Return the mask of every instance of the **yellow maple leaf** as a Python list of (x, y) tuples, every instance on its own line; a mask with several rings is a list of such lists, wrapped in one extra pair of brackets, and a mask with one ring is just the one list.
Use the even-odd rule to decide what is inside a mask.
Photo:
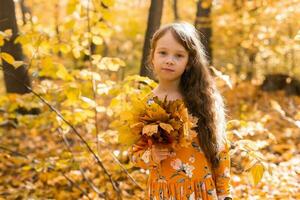
[(145, 123), (139, 122), (137, 123), (136, 123), (130, 126), (131, 132), (134, 134), (140, 134), (142, 131), (144, 124)]
[(171, 132), (171, 131), (175, 130), (173, 128), (170, 124), (164, 123), (160, 122), (162, 123), (159, 123), (159, 126), (164, 130), (170, 134)]
[(146, 107), (145, 114), (140, 117), (141, 120), (152, 121), (167, 121), (169, 117), (169, 114), (161, 107), (158, 104), (154, 103)]
[(151, 136), (156, 133), (158, 132), (158, 125), (156, 124), (148, 124), (150, 125), (146, 125), (143, 127), (142, 134), (144, 135)]
[(178, 120), (176, 120), (173, 118), (167, 122), (170, 124), (171, 124), (171, 125), (175, 130), (179, 130), (182, 126), (182, 123)]

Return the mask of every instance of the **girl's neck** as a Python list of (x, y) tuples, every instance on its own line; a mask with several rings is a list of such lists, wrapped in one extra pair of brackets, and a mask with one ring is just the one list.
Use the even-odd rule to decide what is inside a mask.
[(179, 93), (179, 81), (168, 82), (160, 80), (158, 85), (156, 89), (157, 92), (162, 93), (172, 94), (173, 93)]
[(162, 99), (164, 99), (165, 96), (169, 96), (166, 98), (169, 100), (182, 99), (182, 96), (179, 90), (178, 85), (177, 83), (170, 84), (169, 81), (167, 84), (163, 82), (159, 82), (159, 85), (153, 90), (153, 94), (161, 98)]

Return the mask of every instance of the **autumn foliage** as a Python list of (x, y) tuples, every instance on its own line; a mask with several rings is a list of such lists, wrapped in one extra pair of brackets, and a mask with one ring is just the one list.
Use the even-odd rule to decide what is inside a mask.
[[(16, 3), (18, 24), (20, 31), (15, 42), (21, 44), (25, 55), (25, 60), (18, 60), (6, 52), (0, 51), (0, 69), (4, 61), (17, 69), (21, 66), (26, 66), (32, 80), (30, 93), (22, 95), (5, 93), (2, 79), (0, 90), (0, 199), (144, 199), (147, 171), (135, 167), (129, 161), (126, 143), (131, 143), (130, 139), (136, 139), (123, 133), (130, 133), (130, 126), (120, 126), (120, 119), (131, 119), (138, 106), (130, 107), (132, 100), (144, 97), (158, 84), (151, 79), (137, 75), (139, 68), (145, 27), (146, 15), (150, 2), (135, 0), (131, 1), (111, 0), (80, 1), (76, 0), (52, 1), (27, 0), (27, 4), (32, 10), (32, 15), (25, 15), (25, 22), (21, 21), (21, 7)], [(295, 77), (299, 76), (299, 57), (296, 53), (299, 48), (299, 0), (241, 1), (221, 1), (214, 4), (212, 15), (214, 68), (211, 68), (225, 101), (227, 117), (227, 135), (231, 145), (233, 195), (237, 199), (300, 199), (299, 187), (300, 137), (300, 97), (296, 95), (287, 95), (283, 90), (277, 89), (271, 92), (263, 91), (260, 86), (266, 73), (281, 72)], [(181, 19), (193, 22), (195, 0), (179, 1)], [(163, 23), (172, 21), (172, 5), (166, 2), (164, 9)], [(0, 48), (12, 37), (12, 30), (0, 31)], [(154, 125), (170, 132), (176, 125), (170, 126), (166, 124)], [(161, 112), (153, 112), (143, 117), (162, 117)], [(187, 113), (182, 109), (179, 115), (187, 117)], [(203, 1), (203, 6), (208, 6), (207, 2)]]

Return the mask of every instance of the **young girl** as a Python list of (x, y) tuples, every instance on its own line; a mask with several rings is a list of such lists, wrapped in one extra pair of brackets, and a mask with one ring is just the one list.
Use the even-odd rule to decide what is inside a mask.
[(218, 200), (231, 199), (230, 188), (230, 164), (229, 147), (225, 135), (225, 121), (223, 101), (215, 85), (213, 78), (210, 74), (207, 63), (203, 47), (199, 39), (198, 33), (194, 26), (184, 22), (180, 23), (175, 23), (166, 25), (158, 30), (154, 35), (151, 42), (151, 52), (149, 56), (149, 64), (159, 82), (158, 86), (148, 95), (149, 100), (155, 96), (162, 100), (167, 96), (167, 100), (174, 100), (178, 99), (182, 100), (188, 109), (189, 113), (195, 116), (199, 119), (195, 129), (198, 134), (192, 143), (189, 148), (183, 147), (173, 152), (163, 146), (155, 145), (149, 147), (142, 141), (137, 142), (129, 151), (132, 162), (137, 166), (150, 170), (147, 187), (147, 194), (146, 199), (155, 200), (195, 200)]

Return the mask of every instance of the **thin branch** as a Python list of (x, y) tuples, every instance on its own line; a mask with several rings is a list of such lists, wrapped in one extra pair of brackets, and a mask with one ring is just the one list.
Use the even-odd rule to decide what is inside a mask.
[[(30, 72), (29, 71), (29, 67), (30, 68), (34, 59), (36, 55), (37, 53), (38, 55), (40, 45), (37, 45), (36, 49), (35, 50), (32, 55), (31, 59), (30, 59), (26, 69), (26, 73)], [(38, 40), (37, 44), (40, 44), (41, 39), (41, 35), (40, 34)]]
[(62, 173), (63, 176), (73, 185), (77, 188), (90, 200), (92, 200), (88, 195), (86, 192), (86, 191), (83, 190), (78, 184), (73, 181), (67, 176), (66, 177), (65, 173)]
[[(71, 148), (71, 146), (68, 140), (65, 135), (65, 134), (62, 133), (60, 128), (57, 129), (63, 139), (64, 142), (69, 152), (71, 153), (72, 157), (72, 162), (75, 163), (79, 163), (76, 159), (74, 154)], [(79, 166), (79, 169), (82, 175), (82, 176), (84, 179), (93, 190), (101, 197), (103, 197), (103, 195), (94, 184), (91, 180), (87, 179), (89, 178), (85, 176), (83, 169)]]
[[(44, 98), (34, 91), (33, 91), (31, 87), (18, 80), (18, 78), (13, 74), (9, 72), (7, 72), (3, 70), (3, 72), (15, 79), (16, 81), (20, 83), (25, 87), (37, 97), (51, 109), (51, 110), (55, 112), (57, 116), (61, 119), (70, 127), (83, 143), (96, 160), (97, 164), (102, 168), (105, 174), (109, 179), (115, 191), (120, 193), (120, 191), (118, 187), (118, 185), (113, 179), (111, 175), (107, 170), (100, 159), (91, 148), (87, 142), (69, 121), (66, 120), (59, 111), (50, 104)], [(2, 65), (1, 67), (3, 68)]]
[(125, 172), (130, 179), (131, 181), (132, 179), (133, 183), (137, 185), (140, 190), (145, 190), (142, 188), (143, 187), (139, 185), (136, 181), (129, 173), (127, 169), (123, 166), (115, 155), (111, 152), (110, 153), (111, 155), (118, 164), (123, 170), (123, 172)]
[[(90, 17), (90, 0), (88, 0), (87, 11), (87, 27), (89, 35), (89, 43), (88, 47), (89, 53), (89, 64), (91, 72), (92, 70), (92, 66), (93, 66), (91, 57), (92, 53), (91, 44), (92, 46), (92, 40), (91, 36), (92, 36), (91, 30)], [(98, 139), (98, 135), (99, 131), (97, 114), (98, 114), (96, 106), (94, 108), (95, 119), (94, 117), (95, 122), (96, 136), (96, 143), (98, 155), (100, 154), (100, 144)], [(110, 153), (113, 158), (118, 164), (130, 179), (131, 181), (132, 179), (133, 183), (137, 185), (139, 189), (143, 190), (143, 189), (134, 179), (129, 173), (126, 169), (119, 161), (115, 156), (114, 154), (110, 152)], [(92, 72), (91, 76), (92, 86), (93, 97), (95, 102), (97, 102), (97, 91), (96, 84), (94, 78), (93, 79), (94, 74)], [(108, 7), (101, 2), (101, 6), (102, 6), (106, 9), (108, 9)], [(121, 198), (121, 193), (117, 193), (119, 198)]]
[[(88, 45), (89, 57), (88, 55), (89, 65), (90, 71), (93, 72), (92, 65), (93, 67), (92, 61), (92, 57), (91, 59), (92, 53), (92, 47), (91, 49), (92, 41), (92, 37), (90, 21), (90, 0), (88, 0), (87, 11), (86, 9), (87, 15), (87, 27), (90, 38), (89, 36), (88, 41)], [(99, 130), (98, 123), (98, 115), (97, 108), (95, 105), (94, 109), (94, 113), (95, 129), (95, 134), (96, 144), (98, 156), (100, 155), (100, 149), (98, 137)], [(93, 98), (96, 104), (97, 104), (97, 97), (96, 86), (97, 88), (94, 78), (94, 73), (91, 73), (91, 78), (92, 88)]]

